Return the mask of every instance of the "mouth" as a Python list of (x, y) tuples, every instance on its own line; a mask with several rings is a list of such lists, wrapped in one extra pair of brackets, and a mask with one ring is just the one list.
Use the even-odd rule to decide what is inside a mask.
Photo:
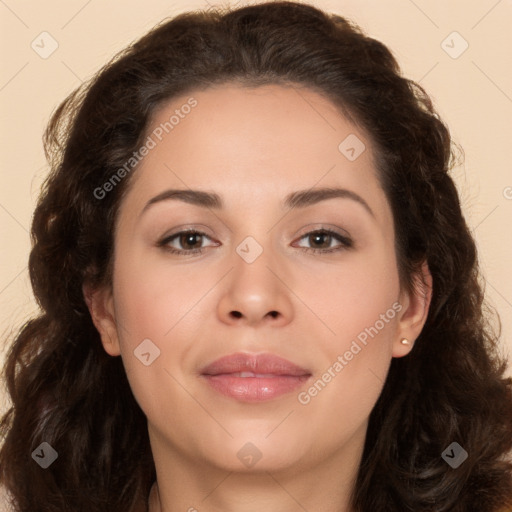
[(258, 402), (270, 400), (290, 392), (302, 385), (311, 377), (311, 372), (283, 358), (270, 354), (255, 354), (237, 353), (218, 359), (201, 370), (201, 376), (210, 388), (226, 396), (245, 402)]

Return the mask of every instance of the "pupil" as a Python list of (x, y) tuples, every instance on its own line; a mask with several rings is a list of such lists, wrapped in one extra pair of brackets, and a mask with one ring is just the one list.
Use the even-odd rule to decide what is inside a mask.
[[(185, 240), (185, 245), (195, 245), (194, 241), (192, 240), (201, 235), (195, 234), (186, 234), (185, 236), (184, 234)], [(192, 242), (189, 244), (190, 240)]]
[[(320, 238), (331, 236), (325, 233), (319, 233), (317, 234), (312, 235), (315, 240), (314, 244), (315, 243), (317, 243), (317, 239), (322, 239)], [(320, 245), (322, 245), (321, 243), (320, 241)], [(325, 243), (324, 244), (325, 246)]]

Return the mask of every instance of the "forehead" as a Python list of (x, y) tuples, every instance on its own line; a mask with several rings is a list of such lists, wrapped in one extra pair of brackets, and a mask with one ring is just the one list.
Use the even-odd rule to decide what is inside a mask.
[(227, 84), (185, 94), (164, 103), (154, 112), (146, 132), (146, 139), (151, 147), (138, 166), (127, 199), (140, 203), (167, 188), (190, 188), (217, 191), (226, 199), (224, 203), (241, 206), (250, 201), (260, 202), (283, 197), (295, 190), (317, 187), (329, 187), (342, 186), (358, 193), (373, 196), (373, 203), (385, 200), (377, 178), (372, 145), (366, 133), (347, 120), (329, 100), (312, 90), (292, 86), (268, 85), (251, 88)]

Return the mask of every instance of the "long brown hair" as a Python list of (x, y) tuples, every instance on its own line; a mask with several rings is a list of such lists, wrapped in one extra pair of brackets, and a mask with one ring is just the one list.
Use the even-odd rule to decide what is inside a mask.
[[(119, 205), (136, 168), (100, 199), (95, 191), (110, 179), (144, 142), (149, 119), (157, 106), (180, 94), (231, 81), (240, 85), (285, 84), (308, 87), (332, 101), (346, 116), (364, 128), (375, 146), (380, 181), (395, 215), (396, 249), (402, 285), (412, 288), (414, 271), (426, 259), (433, 278), (433, 296), (427, 321), (410, 355), (393, 360), (384, 388), (371, 414), (361, 465), (353, 495), (354, 510), (362, 512), (405, 511), (496, 512), (502, 505), (512, 505), (512, 464), (506, 458), (512, 449), (512, 379), (503, 378), (507, 363), (499, 356), (498, 334), (491, 327), (480, 281), (475, 244), (461, 212), (458, 194), (449, 173), (457, 155), (448, 130), (437, 114), (426, 92), (416, 83), (403, 77), (392, 53), (383, 44), (365, 35), (357, 26), (340, 16), (327, 14), (308, 4), (272, 2), (242, 8), (185, 13), (163, 23), (119, 54), (57, 108), (45, 132), (45, 149), (51, 169), (35, 210), (31, 233), (33, 245), (29, 260), (31, 284), (42, 312), (22, 327), (11, 344), (4, 371), (12, 405), (1, 421), (0, 481), (12, 495), (17, 512), (129, 512), (144, 508), (155, 474), (145, 416), (132, 395), (120, 357), (110, 357), (103, 348), (83, 298), (82, 284), (111, 285), (113, 234)], [(35, 463), (30, 454), (44, 441), (57, 451), (58, 459), (45, 470)], [(455, 441), (469, 454), (466, 462), (452, 469), (441, 455)]]

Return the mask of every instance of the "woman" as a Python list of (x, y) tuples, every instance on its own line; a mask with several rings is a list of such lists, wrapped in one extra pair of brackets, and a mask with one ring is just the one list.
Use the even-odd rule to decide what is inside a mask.
[(27, 322), (14, 341), (4, 371), (13, 406), (2, 420), (1, 478), (16, 511), (116, 511), (233, 510), (414, 511), (502, 511), (512, 506), (512, 382), (504, 377), (506, 363), (498, 356), (498, 341), (484, 314), (474, 241), (463, 218), (455, 186), (449, 174), (454, 153), (449, 133), (422, 87), (402, 77), (391, 51), (346, 20), (301, 3), (275, 2), (232, 10), (186, 13), (162, 24), (107, 64), (88, 84), (68, 97), (53, 115), (44, 139), (52, 169), (34, 214), (29, 272), (42, 315)]

